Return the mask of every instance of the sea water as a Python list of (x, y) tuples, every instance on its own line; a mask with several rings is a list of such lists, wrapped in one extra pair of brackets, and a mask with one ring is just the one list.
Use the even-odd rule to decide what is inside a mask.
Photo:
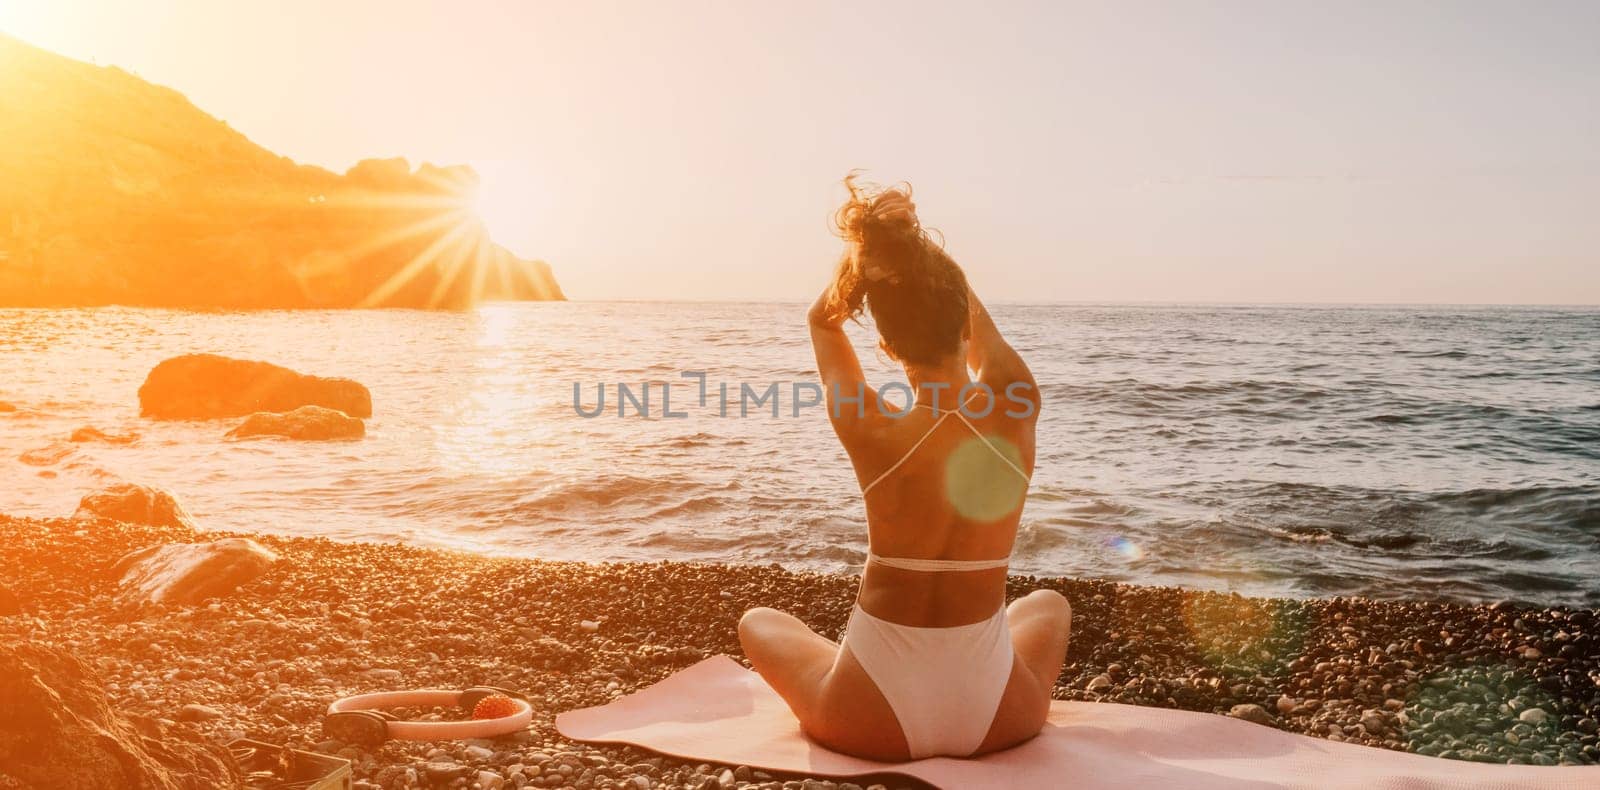
[[(515, 555), (578, 560), (701, 560), (848, 571), (864, 561), (863, 509), (855, 479), (820, 407), (795, 408), (816, 378), (801, 304), (529, 303), (489, 305), (472, 312), (362, 311), (204, 312), (134, 309), (0, 310), (0, 399), (20, 408), (0, 415), (0, 513), (65, 517), (85, 491), (120, 479), (169, 487), (206, 528), (420, 543)], [(1586, 308), (1076, 305), (995, 305), (996, 319), (1043, 387), (1036, 468), (1016, 548), (1013, 570), (1289, 596), (1351, 594), (1600, 605), (1600, 309)], [(234, 421), (156, 422), (138, 417), (137, 389), (156, 362), (196, 351), (272, 361), (307, 373), (355, 378), (372, 389), (374, 413), (363, 441), (222, 440)], [(899, 380), (867, 327), (851, 327), (873, 386)], [(127, 446), (66, 441), (83, 426), (141, 437)], [(646, 416), (630, 401), (617, 416), (618, 385), (652, 397)], [(763, 396), (776, 383), (780, 402), (751, 405), (741, 386)], [(606, 411), (585, 417), (604, 388)]]

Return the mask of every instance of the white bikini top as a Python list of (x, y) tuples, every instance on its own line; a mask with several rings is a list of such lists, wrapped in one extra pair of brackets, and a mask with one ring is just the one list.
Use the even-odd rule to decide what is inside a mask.
[[(869, 545), (868, 560), (884, 566), (903, 570), (934, 573), (945, 572), (973, 571), (1008, 567), (1009, 557), (984, 560), (956, 560), (886, 557), (873, 553)], [(1008, 457), (974, 426), (961, 410), (981, 392), (976, 392), (957, 408), (941, 413), (933, 424), (906, 452), (901, 458), (864, 487), (862, 491), (863, 498), (878, 484), (910, 459), (916, 451), (940, 426), (952, 413), (1003, 462), (1026, 481), (1030, 480), (1029, 475)], [(933, 407), (914, 402), (910, 408), (922, 407), (934, 411)]]

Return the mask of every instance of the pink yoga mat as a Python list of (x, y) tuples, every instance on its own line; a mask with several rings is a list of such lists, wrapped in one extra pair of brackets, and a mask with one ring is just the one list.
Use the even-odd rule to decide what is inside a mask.
[(906, 775), (945, 788), (1063, 787), (1084, 790), (1135, 788), (1250, 790), (1257, 788), (1349, 788), (1359, 790), (1491, 789), (1594, 790), (1600, 787), (1600, 766), (1568, 767), (1505, 766), (1455, 761), (1329, 741), (1290, 733), (1214, 714), (1103, 703), (1056, 701), (1041, 736), (1015, 748), (976, 759), (933, 758), (903, 763), (882, 763), (839, 754), (810, 742), (801, 732), (790, 710), (762, 679), (727, 656), (715, 656), (610, 704), (559, 714), (555, 726), (565, 737), (581, 741), (631, 744), (681, 758), (810, 775), (844, 777), (884, 773)]

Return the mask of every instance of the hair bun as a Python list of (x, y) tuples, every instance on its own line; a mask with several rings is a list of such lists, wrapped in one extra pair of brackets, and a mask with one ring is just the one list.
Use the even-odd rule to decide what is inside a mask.
[(848, 262), (856, 267), (862, 289), (885, 283), (896, 284), (916, 275), (913, 270), (923, 257), (920, 253), (928, 241), (916, 215), (910, 186), (904, 184), (886, 188), (859, 183), (854, 172), (844, 182), (851, 195), (835, 216), (836, 232), (853, 246)]
[(859, 244), (893, 233), (921, 236), (921, 229), (915, 213), (915, 204), (911, 201), (911, 187), (904, 184), (886, 188), (860, 183), (853, 172), (844, 182), (851, 196), (835, 215), (836, 232), (848, 241)]
[(969, 320), (966, 279), (960, 268), (925, 231), (917, 217), (909, 184), (886, 188), (858, 183), (854, 172), (844, 182), (850, 196), (834, 215), (835, 232), (848, 243), (826, 297), (826, 313), (839, 320), (858, 318), (864, 310), (870, 310), (884, 350), (896, 359), (919, 364), (933, 364), (957, 350), (967, 333)]

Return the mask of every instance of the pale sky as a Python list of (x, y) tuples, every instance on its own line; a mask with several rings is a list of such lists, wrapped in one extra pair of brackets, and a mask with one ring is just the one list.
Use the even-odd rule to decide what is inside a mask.
[(981, 295), (995, 301), (1600, 303), (1600, 2), (1182, 2), (1150, 3), (404, 2), (152, 0), (0, 0), (0, 30), (68, 56), (118, 66), (175, 89), (273, 151), (341, 171), (361, 158), (394, 156), (477, 167), (485, 179), (483, 210), (497, 239), (521, 255), (549, 260), (568, 294), (577, 299), (811, 299), (840, 251), (826, 224), (850, 168), (914, 184), (925, 223), (940, 229)]

